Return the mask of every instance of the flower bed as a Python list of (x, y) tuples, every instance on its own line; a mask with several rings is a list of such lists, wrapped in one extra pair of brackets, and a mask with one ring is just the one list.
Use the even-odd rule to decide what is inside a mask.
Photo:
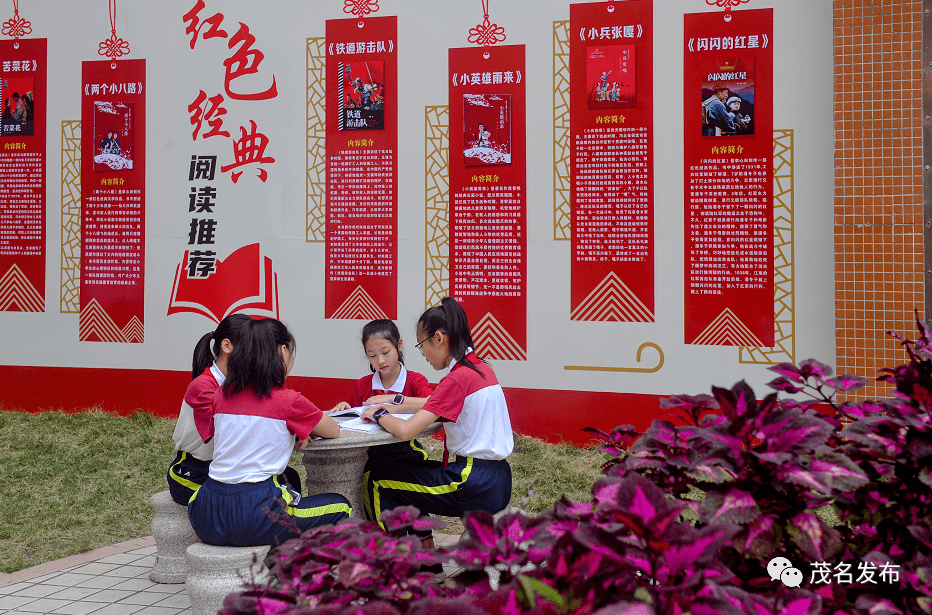
[[(593, 431), (606, 441), (601, 448), (612, 456), (592, 488), (592, 501), (579, 503), (564, 498), (538, 516), (471, 514), (466, 517), (467, 536), (456, 545), (427, 552), (409, 530), (435, 527), (435, 521), (408, 507), (387, 513), (387, 533), (371, 522), (352, 522), (309, 532), (279, 549), (273, 584), (227, 597), (225, 614), (409, 614), (506, 615), (527, 613), (632, 614), (857, 614), (932, 613), (932, 344), (921, 320), (919, 341), (902, 340), (909, 362), (883, 371), (881, 378), (895, 385), (893, 399), (838, 403), (836, 393), (859, 390), (867, 381), (859, 376), (832, 376), (830, 368), (814, 360), (771, 367), (780, 376), (768, 385), (777, 391), (759, 400), (747, 383), (712, 390), (712, 395), (672, 396), (664, 405), (680, 410), (684, 425), (657, 420), (643, 435), (624, 425), (607, 434)], [(463, 570), (444, 584), (436, 584), (420, 567), (451, 559)], [(831, 504), (841, 523), (828, 525), (815, 511)]]

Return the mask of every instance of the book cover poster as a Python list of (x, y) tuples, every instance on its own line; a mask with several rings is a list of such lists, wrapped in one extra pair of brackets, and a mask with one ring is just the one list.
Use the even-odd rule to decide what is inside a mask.
[(466, 166), (482, 166), (511, 164), (512, 159), (511, 116), (511, 96), (507, 94), (463, 94), (464, 145), (464, 162)]
[(711, 137), (746, 135), (754, 135), (754, 60), (746, 58), (732, 58), (716, 62), (707, 73), (701, 87), (702, 117), (702, 136)]
[[(606, 10), (606, 3), (585, 2), (570, 5), (569, 69), (570, 73), (569, 171), (570, 319), (576, 321), (655, 322), (654, 178), (654, 73), (653, 0), (629, 0), (612, 4), (614, 10)], [(658, 86), (661, 97), (665, 87)]]
[(588, 47), (586, 54), (587, 108), (592, 109), (621, 108), (636, 106), (635, 44)]
[(34, 110), (35, 90), (33, 77), (9, 77), (5, 73), (0, 81), (0, 98), (3, 102), (2, 121), (0, 128), (0, 135), (34, 135)]
[(684, 15), (683, 50), (683, 117), (684, 337), (685, 344), (772, 348), (775, 340), (775, 257), (773, 112), (774, 108), (773, 8), (731, 11), (732, 19), (726, 22), (718, 13), (689, 13)]
[(384, 127), (385, 88), (384, 61), (365, 60), (367, 61), (341, 62), (339, 66), (340, 130), (380, 129)]
[(78, 339), (82, 341), (116, 343), (143, 343), (145, 339), (146, 198), (146, 59), (86, 61), (82, 63), (81, 90), (81, 160), (88, 161), (80, 166), (81, 213), (80, 306)]
[(109, 172), (133, 169), (133, 102), (94, 101), (94, 141), (95, 145), (94, 162), (94, 171)]

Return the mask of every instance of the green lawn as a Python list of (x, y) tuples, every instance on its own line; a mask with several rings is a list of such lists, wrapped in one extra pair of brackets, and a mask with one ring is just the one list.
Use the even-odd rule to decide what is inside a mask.
[[(47, 412), (36, 415), (11, 411), (0, 411), (0, 572), (7, 573), (99, 547), (151, 534), (151, 494), (167, 489), (164, 475), (173, 456), (172, 432), (175, 420), (158, 419), (144, 413), (121, 418), (96, 411), (73, 414)], [(606, 456), (594, 450), (576, 448), (569, 445), (552, 445), (530, 438), (518, 437), (511, 461), (514, 478), (512, 504), (534, 514), (552, 505), (563, 494), (578, 501), (589, 499), (590, 489)], [(438, 441), (430, 439), (424, 441), (438, 459), (442, 449)], [(304, 474), (297, 452), (291, 463)], [(529, 489), (535, 494), (522, 506)], [(451, 532), (457, 529), (455, 520), (451, 520)]]

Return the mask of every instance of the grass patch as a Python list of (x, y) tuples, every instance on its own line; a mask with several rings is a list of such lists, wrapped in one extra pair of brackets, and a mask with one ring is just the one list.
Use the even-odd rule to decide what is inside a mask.
[(3, 501), (0, 505), (0, 571), (7, 573), (66, 556), (137, 537), (149, 535), (152, 510), (148, 500), (153, 493), (166, 489), (164, 475), (173, 452), (171, 436), (174, 423), (139, 413), (123, 418), (96, 411), (79, 414), (0, 412), (0, 491)]
[[(175, 451), (171, 437), (175, 421), (140, 413), (121, 418), (95, 410), (74, 414), (51, 412), (36, 414), (0, 410), (0, 572), (8, 573), (81, 552), (151, 534), (151, 494), (167, 489), (165, 474)], [(552, 445), (536, 439), (516, 435), (514, 455), (509, 459), (513, 472), (512, 506), (520, 506), (532, 515), (551, 506), (564, 493), (574, 501), (589, 501), (591, 487), (606, 456), (592, 449), (581, 449), (568, 445)], [(442, 442), (427, 437), (421, 441), (429, 448), (432, 458), (442, 458)], [(306, 480), (300, 453), (293, 454), (291, 463)], [(458, 532), (458, 520), (448, 519), (449, 531)], [(535, 494), (522, 506), (521, 502), (531, 488)]]

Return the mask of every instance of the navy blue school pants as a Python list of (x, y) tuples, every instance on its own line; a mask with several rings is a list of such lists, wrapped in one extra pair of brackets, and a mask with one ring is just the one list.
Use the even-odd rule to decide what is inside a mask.
[(426, 449), (416, 438), (409, 441), (397, 442), (369, 447), (368, 452), (368, 459), (366, 470), (367, 471), (375, 464), (381, 463), (389, 460), (396, 461), (424, 461), (428, 460), (428, 455)]
[[(297, 506), (292, 505), (294, 497), (280, 478), (274, 476), (259, 483), (227, 484), (208, 478), (190, 501), (188, 508), (190, 522), (198, 537), (205, 543), (220, 546), (252, 546), (280, 544), (311, 528), (327, 524), (334, 524), (351, 515), (351, 506), (346, 498), (336, 493), (302, 497)], [(287, 508), (283, 511), (277, 499), (286, 502)]]
[(369, 520), (377, 520), (381, 513), (402, 505), (413, 505), (423, 513), (460, 517), (467, 511), (482, 510), (494, 513), (506, 508), (510, 502), (512, 487), (512, 473), (507, 460), (487, 460), (458, 456), (445, 467), (438, 461), (406, 461), (396, 463), (372, 464), (364, 476), (364, 502), (366, 515)]
[(190, 453), (183, 451), (178, 451), (167, 473), (167, 479), (170, 495), (177, 504), (187, 506), (191, 498), (208, 477), (210, 461), (204, 461), (193, 457)]

